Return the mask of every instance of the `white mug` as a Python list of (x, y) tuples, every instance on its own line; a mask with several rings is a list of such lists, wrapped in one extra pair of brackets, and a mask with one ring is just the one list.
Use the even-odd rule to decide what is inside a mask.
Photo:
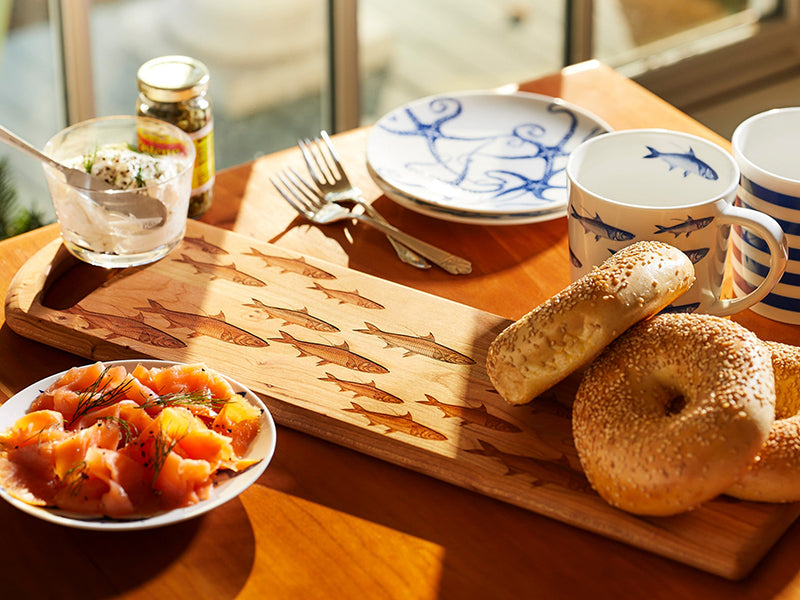
[[(733, 153), (742, 174), (736, 205), (760, 211), (776, 219), (786, 234), (789, 244), (789, 258), (785, 272), (775, 288), (751, 309), (758, 314), (777, 321), (800, 324), (800, 158), (797, 152), (797, 142), (800, 138), (800, 107), (771, 110), (751, 117), (739, 124), (732, 137)], [(745, 295), (762, 282), (767, 274), (769, 261), (766, 240), (754, 233), (734, 227), (732, 238), (733, 252), (732, 256), (733, 288), (736, 295)]]
[[(571, 153), (566, 166), (569, 192), (568, 225), (572, 280), (578, 279), (618, 250), (636, 241), (653, 240), (665, 242), (682, 250), (694, 264), (696, 280), (692, 287), (666, 310), (677, 312), (697, 312), (726, 316), (742, 311), (764, 298), (780, 278), (785, 268), (787, 253), (784, 233), (774, 219), (755, 211), (733, 205), (739, 180), (739, 170), (732, 156), (722, 148), (697, 136), (661, 129), (636, 129), (607, 133), (586, 141)], [(768, 272), (762, 282), (746, 295), (735, 298), (722, 298), (722, 292), (731, 226), (740, 226), (756, 233), (768, 248)]]

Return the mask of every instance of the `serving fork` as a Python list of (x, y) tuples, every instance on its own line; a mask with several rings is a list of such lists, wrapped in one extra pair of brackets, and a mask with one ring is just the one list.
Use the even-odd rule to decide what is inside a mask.
[[(315, 184), (327, 201), (339, 203), (352, 202), (362, 207), (366, 213), (376, 221), (387, 222), (370, 203), (365, 200), (360, 189), (351, 183), (345, 171), (340, 158), (326, 131), (322, 130), (320, 138), (299, 140), (298, 145), (301, 151), (309, 173)], [(409, 248), (390, 236), (387, 236), (390, 242), (401, 261), (416, 267), (426, 269), (431, 266), (427, 260)]]
[(324, 195), (290, 168), (278, 174), (277, 179), (269, 178), (273, 185), (285, 200), (300, 214), (315, 224), (328, 224), (344, 220), (357, 220), (375, 228), (411, 249), (451, 274), (469, 274), (472, 269), (471, 262), (416, 238), (385, 222), (377, 220), (364, 213), (353, 211), (327, 199)]

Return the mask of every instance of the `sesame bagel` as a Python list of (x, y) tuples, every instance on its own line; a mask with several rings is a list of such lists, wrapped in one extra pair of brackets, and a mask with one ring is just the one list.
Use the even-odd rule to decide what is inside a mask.
[(670, 515), (689, 510), (729, 489), (743, 474), (767, 438), (774, 418), (775, 390), (770, 353), (754, 334), (732, 321), (707, 315), (663, 314), (639, 324), (615, 341), (587, 370), (578, 390), (573, 408), (573, 431), (576, 448), (585, 473), (595, 490), (613, 506), (641, 515)]
[(507, 402), (517, 405), (528, 402), (575, 371), (591, 362), (607, 345), (632, 325), (659, 312), (688, 289), (694, 281), (694, 267), (685, 254), (670, 245), (652, 240), (633, 244), (616, 253), (589, 273), (537, 307), (501, 332), (488, 348), (487, 370), (494, 387)]
[(764, 342), (771, 355), (775, 380), (776, 396), (775, 419), (766, 442), (741, 478), (725, 493), (741, 499), (766, 502), (793, 502), (800, 501), (800, 409), (800, 348), (775, 342)]

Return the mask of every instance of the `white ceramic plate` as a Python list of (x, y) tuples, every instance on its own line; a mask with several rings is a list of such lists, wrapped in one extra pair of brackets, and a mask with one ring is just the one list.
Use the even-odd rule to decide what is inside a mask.
[(382, 117), (371, 130), (366, 149), (367, 163), (377, 183), (388, 196), (411, 209), (434, 216), (467, 222), (507, 223), (546, 220), (564, 216), (567, 204), (566, 163), (569, 153), (585, 140), (611, 130), (610, 126), (587, 111), (556, 98), (523, 92), (505, 93), (474, 91), (426, 97), (399, 108)]
[[(119, 519), (90, 517), (61, 510), (30, 505), (13, 497), (0, 486), (0, 496), (15, 507), (35, 517), (54, 523), (74, 528), (96, 530), (135, 530), (155, 528), (188, 520), (203, 514), (236, 497), (256, 481), (265, 470), (273, 455), (276, 441), (276, 429), (271, 415), (259, 398), (248, 389), (230, 378), (226, 378), (231, 384), (235, 392), (242, 393), (245, 399), (262, 410), (260, 431), (251, 444), (246, 457), (261, 458), (259, 462), (248, 469), (225, 480), (215, 486), (210, 498), (195, 505), (141, 518)], [(16, 394), (0, 407), (0, 430), (5, 430), (12, 426), (17, 419), (24, 415), (36, 397), (62, 376), (63, 372), (38, 381)], [(153, 360), (104, 361), (106, 366), (123, 365), (130, 371), (139, 363), (148, 368), (157, 367), (167, 367), (179, 363)]]
[(386, 196), (398, 204), (424, 215), (446, 221), (476, 225), (513, 225), (526, 224), (552, 220), (567, 215), (566, 206), (558, 206), (558, 208), (533, 210), (529, 212), (506, 213), (496, 212), (485, 214), (473, 211), (465, 211), (454, 208), (435, 206), (408, 195), (394, 188), (380, 178), (372, 169), (368, 168), (370, 174)]

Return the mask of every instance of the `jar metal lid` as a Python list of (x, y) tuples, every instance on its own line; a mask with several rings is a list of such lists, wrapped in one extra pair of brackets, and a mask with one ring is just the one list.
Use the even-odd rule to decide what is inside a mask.
[(187, 56), (171, 55), (152, 59), (144, 63), (137, 72), (138, 90), (155, 102), (180, 102), (204, 93), (208, 89), (209, 77), (209, 72), (205, 64), (198, 60)]

